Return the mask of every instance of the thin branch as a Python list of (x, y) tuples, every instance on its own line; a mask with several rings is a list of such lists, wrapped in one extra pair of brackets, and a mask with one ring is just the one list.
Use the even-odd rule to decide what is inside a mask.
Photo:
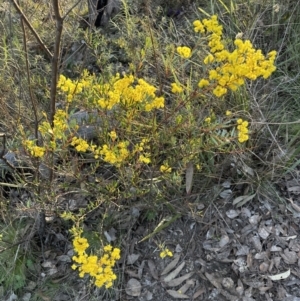
[(62, 18), (65, 19), (72, 10), (83, 0), (78, 0), (78, 2), (73, 5), (66, 13)]
[[(35, 137), (37, 145), (39, 145), (38, 128), (38, 122), (39, 124), (38, 117), (38, 113), (37, 104), (33, 94), (32, 88), (31, 77), (30, 73), (29, 62), (27, 46), (27, 40), (24, 22), (24, 18), (21, 14), (21, 21), (20, 19), (23, 36), (23, 40), (24, 52), (26, 67), (26, 73), (28, 85), (29, 94), (32, 105), (32, 107), (34, 115), (34, 127)], [(35, 176), (35, 177), (38, 183), (39, 180), (39, 173), (38, 171), (39, 159), (35, 160), (36, 165)]]
[(52, 71), (51, 80), (50, 101), (50, 123), (53, 128), (53, 124), (56, 106), (57, 83), (58, 75), (59, 64), (60, 54), (60, 48), (61, 38), (63, 27), (63, 23), (64, 19), (62, 17), (60, 13), (59, 7), (58, 0), (53, 0), (53, 5), (54, 13), (56, 21), (56, 33), (54, 49), (54, 53), (52, 59)]
[(15, 0), (12, 0), (12, 2), (14, 6), (18, 12), (22, 17), (24, 21), (37, 40), (38, 42), (41, 46), (44, 51), (51, 60), (52, 58), (52, 54), (45, 44), (43, 42), (36, 31), (35, 30), (32, 26), (29, 21), (26, 17), (21, 8)]

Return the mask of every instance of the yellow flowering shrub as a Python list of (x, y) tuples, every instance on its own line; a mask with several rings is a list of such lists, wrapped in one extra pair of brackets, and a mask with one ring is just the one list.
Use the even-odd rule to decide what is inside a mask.
[[(191, 163), (201, 172), (213, 165), (216, 154), (229, 154), (242, 147), (241, 143), (248, 141), (250, 133), (249, 122), (240, 118), (244, 111), (232, 106), (227, 109), (224, 96), (230, 92), (234, 94), (247, 80), (266, 79), (275, 71), (276, 50), (264, 55), (260, 49), (255, 49), (249, 40), (236, 39), (229, 50), (222, 37), (223, 29), (215, 15), (208, 19), (193, 21), (194, 31), (201, 36), (198, 46), (201, 45), (201, 54), (196, 55), (197, 49), (186, 46), (170, 46), (170, 56), (163, 62), (170, 62), (170, 66), (165, 66), (166, 74), (171, 76), (153, 84), (132, 74), (117, 74), (108, 78), (96, 76), (85, 70), (78, 79), (71, 79), (61, 74), (57, 84), (63, 108), (56, 110), (52, 124), (45, 114), (38, 127), (40, 142), (30, 139), (21, 128), (24, 147), (28, 154), (41, 160), (46, 160), (49, 153), (58, 156), (72, 149), (85, 158), (91, 158), (97, 169), (102, 161), (114, 166), (114, 178), (118, 178), (111, 186), (99, 187), (93, 186), (93, 193), (107, 188), (103, 197), (110, 200), (110, 192), (115, 193), (113, 200), (123, 199), (124, 195), (130, 198), (131, 191), (138, 191), (140, 196), (151, 191), (151, 202), (155, 193), (163, 195), (154, 185), (163, 181), (174, 181), (177, 191), (181, 190), (182, 180), (181, 176)], [(113, 268), (120, 257), (120, 250), (109, 245), (104, 247), (101, 257), (88, 253), (89, 243), (79, 232), (74, 234), (73, 245), (75, 253), (72, 268), (78, 270), (80, 278), (89, 275), (97, 287), (111, 287), (116, 277)], [(79, 109), (95, 113), (97, 122), (86, 120), (85, 125), (93, 124), (97, 133), (95, 138), (87, 140), (81, 135), (79, 122), (72, 118), (72, 112)], [(166, 248), (161, 248), (160, 257), (173, 256), (172, 252)], [(200, 70), (196, 79), (193, 72), (196, 68)], [(161, 187), (169, 187), (163, 183)]]

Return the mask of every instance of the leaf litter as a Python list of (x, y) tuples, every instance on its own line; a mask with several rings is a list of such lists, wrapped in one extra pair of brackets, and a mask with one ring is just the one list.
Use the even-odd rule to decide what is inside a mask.
[[(153, 293), (153, 299), (158, 298), (168, 301), (179, 299), (194, 300), (208, 300), (214, 296), (214, 300), (229, 301), (243, 300), (248, 301), (272, 300), (272, 296), (278, 293), (284, 300), (292, 291), (293, 283), (286, 287), (285, 282), (300, 276), (299, 268), (300, 264), (300, 241), (296, 233), (300, 230), (296, 221), (292, 224), (275, 218), (281, 213), (281, 208), (269, 203), (265, 206), (249, 205), (249, 201), (238, 209), (229, 200), (226, 205), (216, 211), (211, 206), (209, 214), (198, 221), (188, 219), (184, 221), (177, 220), (166, 229), (156, 234), (155, 238), (160, 240), (165, 239), (173, 245), (174, 257), (162, 260), (157, 254), (146, 261), (141, 279), (142, 290), (140, 297), (143, 296), (143, 284), (148, 283), (147, 291)], [(192, 240), (194, 248), (193, 254), (188, 253)], [(143, 255), (134, 264), (142, 264)], [(181, 246), (179, 252), (175, 251), (177, 245)], [(152, 286), (161, 288), (151, 291)], [(146, 247), (146, 241), (140, 244)], [(280, 283), (281, 289), (274, 283)], [(215, 216), (214, 220), (208, 217)], [(177, 231), (178, 227), (182, 231)]]

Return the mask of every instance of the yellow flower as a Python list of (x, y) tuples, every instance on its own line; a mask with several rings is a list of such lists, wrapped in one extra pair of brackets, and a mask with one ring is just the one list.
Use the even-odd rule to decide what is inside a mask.
[(184, 89), (177, 84), (176, 83), (172, 83), (171, 86), (172, 87), (171, 92), (175, 94), (176, 93), (181, 93), (183, 90)]
[(86, 140), (85, 140), (81, 138), (73, 137), (71, 143), (72, 146), (75, 146), (75, 149), (79, 152), (85, 152), (89, 149), (89, 145)]
[(170, 173), (172, 171), (171, 167), (168, 166), (168, 164), (164, 164), (166, 165), (161, 165), (160, 167), (160, 171), (163, 173)]
[(218, 97), (220, 97), (224, 95), (225, 93), (226, 95), (227, 89), (219, 85), (213, 90), (213, 94)]
[(232, 112), (228, 110), (226, 112), (226, 116), (228, 116), (232, 115)]
[(78, 237), (76, 237), (73, 241), (73, 245), (76, 252), (80, 253), (85, 251), (89, 246), (89, 245), (86, 238)]
[(112, 141), (115, 141), (117, 137), (117, 135), (115, 131), (111, 131), (109, 134), (110, 138), (111, 136)]
[(77, 269), (77, 265), (74, 264), (70, 267), (74, 270)]
[(207, 117), (204, 121), (209, 124), (211, 123), (211, 117)]
[(205, 31), (205, 30), (204, 26), (200, 20), (196, 20), (193, 22), (194, 30), (196, 33), (199, 32), (204, 33)]
[(146, 163), (144, 164), (148, 164), (152, 161), (151, 160), (148, 156), (140, 155), (139, 158), (139, 162)]
[(162, 259), (166, 257), (167, 256), (172, 257), (173, 255), (173, 254), (168, 248), (164, 248), (160, 253), (160, 256)]
[(108, 252), (112, 251), (112, 246), (110, 245), (106, 245), (104, 248), (105, 253), (106, 252)]
[(40, 147), (35, 145), (35, 141), (31, 140), (25, 140), (24, 145), (28, 150), (33, 157), (43, 157), (45, 153), (46, 149), (44, 147)]
[(31, 150), (31, 154), (35, 157), (43, 157), (45, 152), (45, 149), (42, 147), (34, 146)]
[(248, 139), (249, 141), (249, 136), (245, 134), (240, 133), (238, 137), (238, 141), (241, 143), (246, 142)]
[(249, 123), (247, 122), (249, 121), (243, 121), (241, 125), (244, 127), (247, 127)]
[(209, 81), (205, 79), (201, 79), (198, 84), (199, 89), (200, 88), (203, 88), (209, 85)]
[(191, 56), (191, 49), (189, 47), (185, 46), (181, 47), (177, 47), (177, 52), (181, 57), (186, 58), (190, 58)]
[(112, 258), (116, 259), (116, 260), (120, 259), (120, 249), (118, 248), (114, 248), (111, 254)]
[(213, 62), (214, 60), (214, 56), (211, 54), (210, 54), (205, 57), (203, 62), (205, 63), (203, 64), (208, 64)]

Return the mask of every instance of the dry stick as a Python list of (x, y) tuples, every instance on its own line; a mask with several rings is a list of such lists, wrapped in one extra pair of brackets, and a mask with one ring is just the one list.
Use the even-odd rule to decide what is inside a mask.
[[(29, 63), (27, 47), (27, 40), (25, 28), (24, 23), (24, 18), (22, 14), (20, 19), (23, 36), (23, 40), (24, 52), (26, 67), (26, 73), (30, 98), (32, 105), (34, 116), (34, 132), (37, 145), (39, 145), (38, 132), (38, 121), (37, 104), (33, 95), (31, 81), (31, 77), (29, 67)], [(39, 161), (37, 157), (35, 164), (36, 162), (35, 177), (36, 181), (39, 182), (39, 173), (38, 171)], [(39, 191), (40, 187), (38, 187)]]
[(36, 31), (35, 30), (31, 25), (29, 21), (26, 17), (22, 10), (18, 4), (15, 0), (12, 0), (12, 2), (14, 6), (18, 12), (22, 17), (24, 21), (37, 40), (40, 45), (49, 58), (52, 59), (52, 54), (45, 44), (43, 42)]

